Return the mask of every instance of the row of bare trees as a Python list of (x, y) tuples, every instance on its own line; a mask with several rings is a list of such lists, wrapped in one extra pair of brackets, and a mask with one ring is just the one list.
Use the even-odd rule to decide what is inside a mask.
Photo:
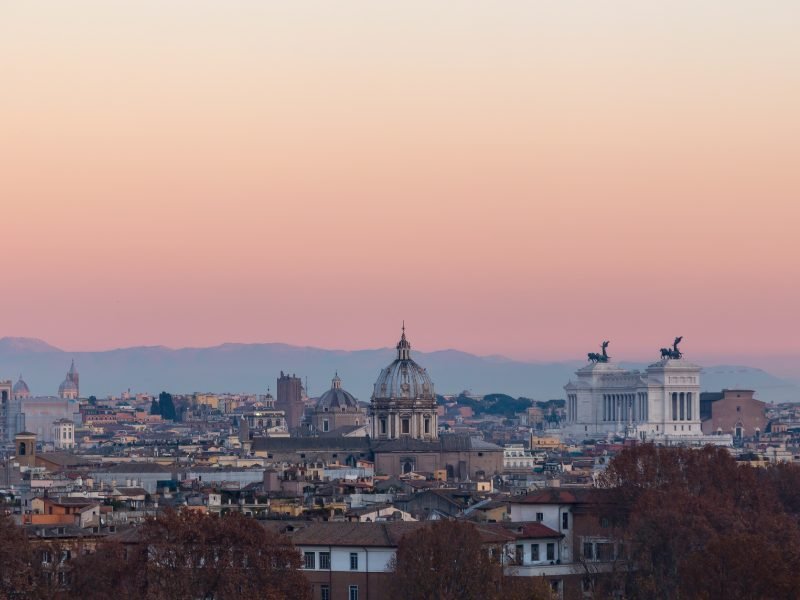
[(40, 598), (125, 599), (272, 598), (277, 600), (310, 599), (310, 585), (300, 570), (301, 558), (286, 537), (270, 532), (255, 521), (235, 512), (222, 518), (194, 511), (170, 512), (148, 521), (136, 530), (133, 539), (102, 541), (96, 544), (28, 539), (22, 530), (6, 519), (0, 520), (0, 598)]

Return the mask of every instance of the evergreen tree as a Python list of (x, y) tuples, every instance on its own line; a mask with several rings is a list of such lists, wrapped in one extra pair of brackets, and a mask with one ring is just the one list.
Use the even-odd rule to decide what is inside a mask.
[(152, 415), (160, 415), (161, 413), (161, 409), (158, 401), (154, 398), (152, 401), (149, 414)]
[(160, 413), (163, 419), (168, 420), (176, 420), (176, 413), (175, 408), (171, 394), (166, 392), (160, 392), (158, 404), (160, 408)]

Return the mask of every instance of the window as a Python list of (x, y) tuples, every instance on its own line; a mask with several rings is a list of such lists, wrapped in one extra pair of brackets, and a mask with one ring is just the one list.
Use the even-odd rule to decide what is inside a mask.
[(321, 585), (320, 592), (320, 599), (323, 600), (330, 600), (331, 596), (330, 595), (330, 586), (328, 585)]
[(356, 585), (353, 585), (349, 586), (349, 594), (348, 599), (351, 600), (358, 600), (359, 597), (358, 592), (358, 586)]
[(613, 544), (609, 543), (598, 543), (597, 546), (596, 559), (602, 561), (609, 561), (613, 560)]
[(405, 418), (401, 420), (401, 433), (404, 434), (409, 434), (410, 432), (410, 419), (406, 418)]
[(328, 419), (324, 419), (323, 422), (323, 432), (328, 432), (329, 430), (329, 423)]
[(592, 542), (585, 542), (583, 545), (583, 555), (584, 559), (589, 560), (594, 560), (594, 548)]
[(533, 543), (535, 544), (531, 544), (531, 561), (535, 562), (540, 560), (539, 549), (539, 544), (537, 543)]
[(610, 527), (610, 521), (608, 517), (604, 517), (600, 519), (600, 524), (602, 528), (606, 528)]
[(515, 546), (515, 565), (522, 565), (524, 560), (524, 546), (520, 544)]
[(320, 552), (319, 561), (319, 569), (331, 569), (331, 559), (330, 552)]
[(543, 513), (539, 512), (537, 513), (536, 514), (536, 520), (537, 522), (541, 522), (544, 520)]
[(546, 557), (547, 560), (551, 561), (555, 560), (555, 543), (548, 543), (546, 547), (547, 556)]
[(51, 555), (49, 551), (43, 551), (42, 554), (42, 564), (49, 564), (51, 561)]
[(316, 569), (315, 562), (315, 552), (304, 552), (304, 569)]
[(562, 513), (562, 529), (566, 529), (565, 530), (569, 528), (569, 513), (565, 512), (566, 513)]
[(380, 433), (385, 435), (387, 432), (387, 421), (385, 418), (381, 418), (380, 421)]
[(358, 553), (354, 552), (350, 553), (350, 570), (358, 570)]
[(429, 435), (430, 431), (430, 418), (425, 418), (424, 421), (424, 433)]

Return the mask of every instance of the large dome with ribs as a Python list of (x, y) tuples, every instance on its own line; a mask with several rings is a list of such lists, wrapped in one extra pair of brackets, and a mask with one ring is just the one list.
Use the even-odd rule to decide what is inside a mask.
[(410, 352), (411, 346), (407, 339), (403, 328), (402, 338), (396, 346), (398, 353), (397, 358), (388, 366), (382, 370), (374, 386), (373, 400), (415, 400), (420, 399), (435, 400), (434, 385), (426, 370), (411, 359)]

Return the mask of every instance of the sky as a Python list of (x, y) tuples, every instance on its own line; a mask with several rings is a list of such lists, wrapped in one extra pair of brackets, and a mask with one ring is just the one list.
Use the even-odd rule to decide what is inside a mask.
[(134, 345), (202, 346), (226, 342), (279, 342), (344, 350), (394, 345), (403, 319), (413, 346), (427, 350), (448, 348), (534, 360), (581, 358), (607, 338), (611, 355), (629, 360), (651, 357), (680, 334), (688, 357), (800, 356), (800, 240), (800, 35), (800, 3), (793, 1), (651, 1), (351, 2), (5, 0), (0, 2), (0, 272), (0, 335), (39, 337), (68, 350), (95, 350)]

